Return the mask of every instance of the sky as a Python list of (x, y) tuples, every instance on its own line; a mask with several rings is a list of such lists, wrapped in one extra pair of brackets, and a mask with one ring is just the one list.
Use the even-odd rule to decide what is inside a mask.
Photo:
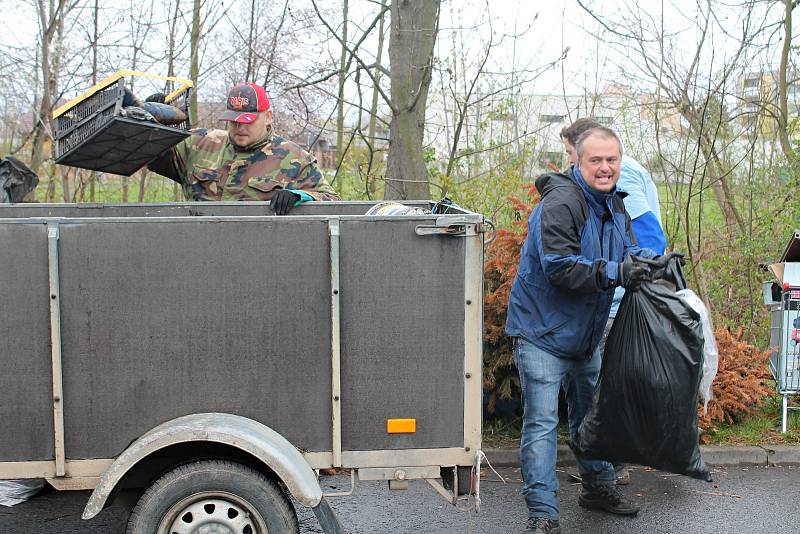
[[(518, 65), (541, 65), (557, 57), (566, 49), (566, 57), (560, 65), (539, 77), (530, 91), (538, 93), (582, 92), (613, 81), (634, 70), (631, 56), (614, 43), (616, 38), (574, 0), (450, 0), (444, 2), (440, 41), (440, 56), (446, 51), (441, 48), (447, 41), (447, 35), (458, 23), (448, 26), (448, 21), (461, 19), (463, 28), (475, 27), (471, 38), (464, 43), (474, 49), (479, 40), (485, 42), (491, 30), (497, 39), (507, 36), (493, 59), (509, 68), (514, 49), (510, 35), (528, 30), (517, 40), (516, 53)], [(625, 33), (633, 31), (622, 23), (613, 23), (633, 16), (636, 8), (644, 19), (660, 26), (659, 16), (663, 11), (665, 31), (671, 38), (672, 54), (679, 63), (690, 64), (695, 53), (698, 34), (695, 18), (698, 4), (705, 6), (705, 0), (583, 0), (583, 4), (594, 10), (606, 21), (611, 21), (613, 30)], [(700, 69), (710, 72), (734, 53), (745, 14), (739, 6), (743, 1), (732, 0), (724, 2), (715, 2), (715, 24), (711, 24), (710, 36), (702, 50)], [(774, 46), (758, 58), (750, 58), (751, 62), (775, 62)], [(753, 23), (764, 17), (763, 8), (770, 2), (761, 2), (762, 11), (753, 13)], [(780, 14), (780, 9), (772, 9), (771, 19)]]
[[(542, 94), (578, 93), (600, 90), (606, 84), (622, 78), (621, 73), (630, 71), (635, 67), (625, 55), (611, 44), (612, 36), (574, 0), (443, 0), (436, 55), (442, 61), (453, 60), (454, 55), (473, 67), (482, 55), (482, 48), (490, 41), (495, 45), (486, 68), (492, 72), (508, 72), (513, 68), (538, 72), (534, 82), (524, 86), (524, 92)], [(584, 4), (600, 11), (603, 17), (618, 18), (625, 16), (636, 6), (645, 14), (657, 14), (664, 10), (669, 28), (681, 32), (675, 42), (676, 53), (690, 58), (693, 51), (694, 34), (691, 17), (698, 3), (703, 4), (705, 0), (582, 0)], [(37, 24), (30, 1), (0, 0), (0, 9), (17, 15), (0, 19), (0, 26), (6, 45), (28, 46), (36, 40)], [(719, 24), (731, 30), (731, 36), (719, 32), (707, 48), (718, 51), (713, 60), (719, 63), (735, 41), (732, 37), (743, 15), (735, 6), (745, 0), (728, 0), (716, 2), (734, 7), (718, 13)], [(351, 22), (351, 37), (356, 34), (356, 27), (376, 10), (376, 0), (350, 0)], [(303, 49), (304, 43), (298, 43), (298, 63), (308, 65), (319, 58), (319, 51), (312, 48)], [(338, 57), (338, 43), (329, 37), (327, 56)], [(566, 49), (565, 59), (554, 68), (542, 70), (544, 66), (560, 57)], [(335, 13), (337, 2), (320, 2)], [(104, 0), (101, 5), (112, 5), (123, 0)], [(278, 0), (268, 0), (265, 5), (283, 5)], [(293, 5), (301, 6), (309, 0), (296, 0)], [(388, 57), (384, 55), (383, 63), (388, 64)]]

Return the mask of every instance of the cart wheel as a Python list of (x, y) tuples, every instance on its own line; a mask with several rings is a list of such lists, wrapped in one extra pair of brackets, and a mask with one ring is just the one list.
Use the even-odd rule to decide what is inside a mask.
[(142, 495), (130, 516), (127, 527), (127, 534), (198, 534), (208, 532), (236, 534), (295, 534), (299, 532), (298, 521), (291, 503), (279, 488), (262, 474), (244, 465), (228, 461), (214, 460), (203, 460), (177, 467), (160, 478)]

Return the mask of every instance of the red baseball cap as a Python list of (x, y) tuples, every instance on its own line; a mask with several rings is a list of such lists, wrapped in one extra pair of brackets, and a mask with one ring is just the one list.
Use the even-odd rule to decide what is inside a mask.
[(270, 102), (267, 93), (263, 87), (254, 83), (241, 83), (235, 85), (229, 89), (226, 99), (226, 105), (227, 109), (222, 115), (220, 120), (225, 121), (230, 121), (242, 123), (251, 123), (255, 121), (257, 117), (257, 113), (266, 111), (270, 109)]

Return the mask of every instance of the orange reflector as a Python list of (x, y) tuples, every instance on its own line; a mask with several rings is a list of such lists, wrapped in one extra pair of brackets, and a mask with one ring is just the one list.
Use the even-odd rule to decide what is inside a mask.
[(387, 419), (387, 433), (416, 433), (416, 419)]

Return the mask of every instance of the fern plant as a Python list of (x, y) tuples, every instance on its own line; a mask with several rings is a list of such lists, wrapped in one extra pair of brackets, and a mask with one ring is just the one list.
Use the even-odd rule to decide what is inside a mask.
[(719, 355), (718, 370), (712, 386), (712, 398), (709, 402), (707, 413), (703, 413), (702, 403), (698, 411), (700, 429), (711, 431), (716, 429), (715, 422), (737, 423), (743, 416), (754, 412), (772, 392), (770, 384), (771, 375), (768, 366), (769, 351), (762, 350), (744, 341), (744, 331), (740, 327), (734, 334), (728, 328), (719, 328), (715, 333)]
[(521, 248), (527, 235), (527, 221), (531, 212), (540, 199), (533, 183), (524, 186), (528, 198), (524, 200), (514, 196), (506, 197), (513, 207), (516, 217), (510, 229), (498, 229), (496, 237), (487, 250), (487, 257), (484, 267), (484, 284), (485, 288), (484, 301), (484, 382), (489, 396), (487, 410), (489, 414), (494, 413), (495, 405), (500, 398), (507, 400), (518, 395), (519, 389), (519, 380), (514, 362), (511, 341), (504, 333), (509, 295), (519, 262)]

